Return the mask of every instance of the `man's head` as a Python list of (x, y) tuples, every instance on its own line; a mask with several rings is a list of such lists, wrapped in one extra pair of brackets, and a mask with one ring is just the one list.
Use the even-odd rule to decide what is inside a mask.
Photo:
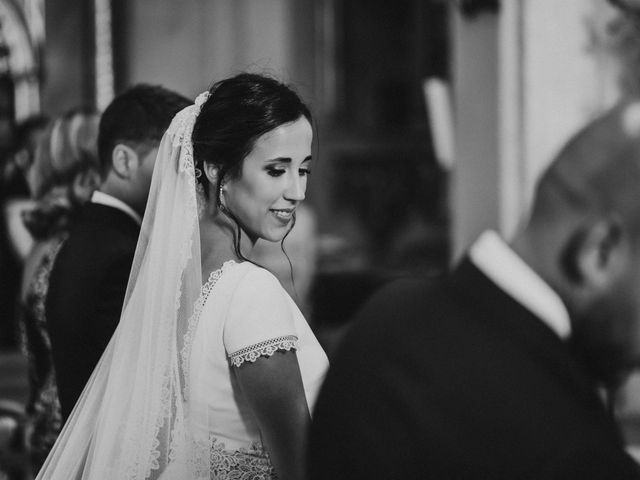
[(159, 143), (175, 114), (191, 103), (188, 99), (163, 87), (140, 84), (130, 88), (114, 99), (101, 116), (98, 139), (98, 151), (103, 179), (101, 190), (120, 199), (142, 214), (146, 205), (154, 163)]
[(589, 362), (595, 373), (605, 382), (616, 382), (627, 369), (640, 365), (640, 100), (619, 105), (589, 124), (568, 142), (543, 176), (538, 186), (529, 225), (515, 241), (514, 246), (520, 246), (526, 260), (558, 291), (571, 311), (574, 343)]

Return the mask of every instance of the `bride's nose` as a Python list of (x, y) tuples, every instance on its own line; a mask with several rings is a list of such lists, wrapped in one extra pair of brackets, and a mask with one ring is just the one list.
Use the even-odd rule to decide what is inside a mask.
[(295, 175), (291, 175), (283, 195), (285, 199), (295, 202), (300, 202), (305, 199), (306, 187), (306, 178), (296, 174)]

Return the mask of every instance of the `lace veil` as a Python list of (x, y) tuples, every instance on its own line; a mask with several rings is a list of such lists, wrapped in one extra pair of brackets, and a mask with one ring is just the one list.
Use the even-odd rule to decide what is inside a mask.
[(176, 115), (161, 142), (153, 174), (149, 198), (136, 250), (119, 325), (37, 478), (61, 480), (78, 479), (210, 479), (209, 455), (199, 450), (198, 445), (205, 445), (207, 439), (198, 437), (196, 426), (209, 424), (206, 411), (190, 408), (185, 381), (189, 377), (185, 361), (189, 355), (189, 326), (197, 317), (194, 312), (201, 290), (202, 280), (198, 207), (191, 135), (196, 118), (209, 93), (205, 92), (191, 105)]

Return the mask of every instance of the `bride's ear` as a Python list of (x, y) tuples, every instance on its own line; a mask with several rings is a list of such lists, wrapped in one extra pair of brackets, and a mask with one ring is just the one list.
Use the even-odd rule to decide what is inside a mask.
[(205, 175), (207, 179), (210, 184), (216, 186), (218, 179), (218, 174), (219, 170), (218, 167), (211, 163), (203, 162), (203, 170)]

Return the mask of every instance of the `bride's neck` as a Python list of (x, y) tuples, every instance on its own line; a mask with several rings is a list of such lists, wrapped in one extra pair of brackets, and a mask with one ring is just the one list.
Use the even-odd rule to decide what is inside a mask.
[[(226, 261), (233, 260), (238, 262), (243, 260), (236, 248), (236, 237), (238, 228), (232, 221), (221, 215), (217, 215), (214, 217), (206, 217), (200, 221), (201, 258), (202, 262), (203, 273), (213, 271), (219, 269)], [(243, 232), (241, 236), (240, 253), (245, 257), (250, 254), (254, 244), (250, 240), (247, 235)]]

